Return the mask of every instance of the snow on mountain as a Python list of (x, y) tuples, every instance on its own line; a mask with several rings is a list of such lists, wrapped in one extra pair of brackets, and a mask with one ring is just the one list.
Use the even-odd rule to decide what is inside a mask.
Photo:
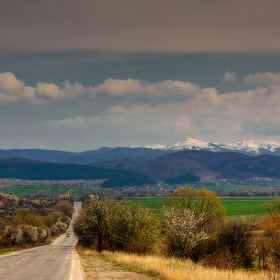
[(219, 152), (227, 150), (237, 151), (255, 154), (275, 154), (280, 155), (280, 142), (273, 141), (257, 140), (244, 140), (234, 143), (215, 143), (207, 142), (200, 140), (192, 138), (188, 138), (184, 141), (175, 143), (175, 144), (166, 145), (160, 144), (154, 144), (141, 147), (147, 148), (165, 150), (181, 150), (185, 149), (194, 150), (204, 150), (208, 151)]
[(221, 150), (221, 148), (217, 147), (214, 144), (200, 140), (192, 138), (188, 138), (184, 141), (175, 143), (176, 144), (171, 145), (167, 145), (165, 149), (168, 150), (180, 150), (184, 149), (197, 150), (207, 150), (215, 152), (217, 152)]
[(280, 143), (275, 141), (255, 140), (244, 140), (231, 144), (224, 144), (223, 147), (230, 150), (236, 150), (241, 151), (258, 154), (262, 154), (265, 151), (272, 153), (274, 153), (280, 150)]
[(156, 149), (166, 149), (167, 145), (156, 144), (152, 144), (150, 145), (144, 146), (145, 148)]

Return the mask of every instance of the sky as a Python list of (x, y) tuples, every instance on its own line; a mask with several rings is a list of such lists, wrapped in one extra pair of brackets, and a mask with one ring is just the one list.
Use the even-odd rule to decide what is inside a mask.
[(156, 144), (171, 144), (192, 137), (206, 141), (231, 143), (245, 139), (254, 139), (280, 141), (280, 19), (279, 15), (280, 1), (272, 0), (237, 0), (231, 1), (215, 0), (58, 0), (0, 0), (0, 149), (33, 148), (73, 151), (91, 150), (106, 146), (112, 147)]

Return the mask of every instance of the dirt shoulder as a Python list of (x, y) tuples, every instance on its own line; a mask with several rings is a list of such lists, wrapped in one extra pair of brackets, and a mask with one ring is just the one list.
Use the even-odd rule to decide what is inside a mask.
[(79, 248), (76, 249), (80, 255), (81, 259), (81, 263), (84, 269), (85, 274), (87, 280), (156, 280), (156, 278), (133, 272), (126, 271), (125, 269), (121, 268), (116, 265), (105, 260), (101, 255), (96, 252), (87, 250), (83, 250)]

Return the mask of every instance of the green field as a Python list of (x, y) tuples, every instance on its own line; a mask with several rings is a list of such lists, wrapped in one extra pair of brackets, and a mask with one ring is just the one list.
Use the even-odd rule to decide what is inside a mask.
[(110, 189), (103, 189), (91, 187), (79, 187), (59, 186), (55, 186), (37, 185), (35, 186), (22, 185), (18, 186), (6, 186), (0, 187), (0, 193), (19, 195), (24, 195), (45, 194), (64, 195), (68, 193), (72, 195), (79, 195), (96, 194), (101, 192), (105, 192), (110, 193), (113, 191)]
[[(225, 207), (227, 216), (242, 215), (246, 216), (249, 215), (257, 215), (266, 214), (262, 207), (265, 202), (271, 202), (276, 198), (270, 197), (227, 197), (225, 198), (221, 198), (221, 204)], [(150, 208), (156, 213), (157, 213), (164, 201), (164, 198), (156, 198), (153, 197), (149, 198), (123, 198), (127, 202), (140, 202)]]

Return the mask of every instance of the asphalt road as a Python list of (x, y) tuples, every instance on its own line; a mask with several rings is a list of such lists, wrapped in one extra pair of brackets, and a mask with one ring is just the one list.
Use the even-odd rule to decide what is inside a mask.
[[(11, 280), (44, 280), (48, 279), (63, 280), (83, 280), (83, 274), (78, 254), (74, 247), (77, 243), (77, 239), (74, 234), (71, 225), (68, 231), (71, 237), (67, 237), (65, 233), (57, 239), (53, 244), (34, 248), (6, 255), (0, 257), (0, 279)], [(75, 203), (75, 212), (74, 217), (76, 216), (77, 211), (80, 207), (81, 203)]]

